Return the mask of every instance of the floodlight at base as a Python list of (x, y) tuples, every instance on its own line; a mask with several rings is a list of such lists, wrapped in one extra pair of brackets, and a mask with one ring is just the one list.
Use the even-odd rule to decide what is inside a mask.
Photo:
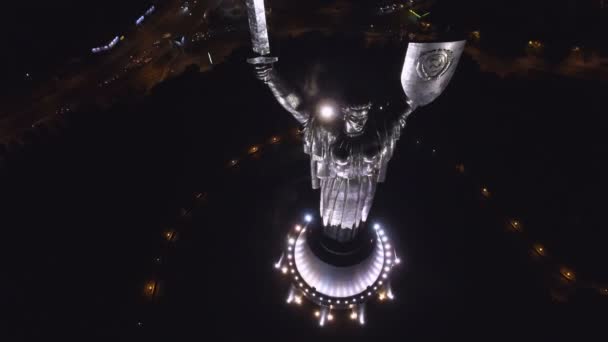
[(371, 225), (365, 226), (361, 241), (366, 248), (352, 247), (365, 252), (359, 258), (345, 257), (339, 253), (327, 255), (319, 252), (318, 247), (321, 240), (327, 238), (320, 220), (313, 221), (312, 214), (306, 214), (304, 220), (310, 223), (303, 228), (297, 224), (289, 231), (284, 253), (289, 261), (287, 268), (287, 276), (291, 282), (287, 303), (294, 302), (299, 305), (305, 299), (314, 305), (313, 316), (317, 318), (320, 326), (324, 326), (337, 315), (343, 316), (346, 320), (358, 321), (360, 325), (364, 325), (366, 321), (365, 307), (368, 301), (377, 299), (393, 299), (394, 295), (390, 286), (390, 277), (396, 264), (394, 247), (389, 243), (388, 231)]

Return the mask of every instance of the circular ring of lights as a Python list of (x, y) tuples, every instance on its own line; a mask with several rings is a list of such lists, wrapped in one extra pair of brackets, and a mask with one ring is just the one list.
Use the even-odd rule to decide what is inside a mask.
[(289, 263), (284, 273), (289, 275), (294, 286), (300, 293), (311, 301), (321, 306), (339, 309), (346, 309), (365, 302), (382, 290), (387, 283), (390, 272), (393, 266), (399, 262), (385, 232), (378, 225), (374, 226), (376, 237), (375, 247), (371, 255), (359, 264), (347, 267), (338, 267), (325, 263), (313, 254), (306, 241), (307, 226), (297, 225), (293, 232), (287, 237), (286, 252)]

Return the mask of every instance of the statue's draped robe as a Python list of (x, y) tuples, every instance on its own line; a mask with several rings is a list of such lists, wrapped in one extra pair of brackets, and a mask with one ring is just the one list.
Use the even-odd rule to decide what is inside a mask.
[(336, 227), (352, 230), (356, 229), (361, 223), (366, 221), (371, 208), (377, 184), (385, 180), (388, 163), (394, 153), (396, 141), (400, 138), (401, 129), (405, 122), (406, 114), (396, 120), (388, 121), (384, 120), (379, 122), (374, 120), (374, 113), (370, 113), (370, 117), (362, 133), (356, 136), (350, 136), (344, 133), (341, 128), (328, 127), (314, 117), (305, 124), (304, 133), (304, 152), (310, 155), (312, 187), (316, 189), (321, 189), (320, 197), (320, 211), (325, 227)]

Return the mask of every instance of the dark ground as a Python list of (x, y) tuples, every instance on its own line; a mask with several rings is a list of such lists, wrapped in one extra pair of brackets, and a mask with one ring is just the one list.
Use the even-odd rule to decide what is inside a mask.
[[(78, 337), (82, 340), (126, 339), (190, 341), (195, 339), (226, 340), (273, 337), (297, 340), (344, 338), (367, 340), (379, 337), (425, 341), (453, 337), (475, 340), (501, 339), (546, 340), (571, 336), (581, 340), (602, 339), (602, 319), (608, 299), (576, 285), (588, 279), (607, 282), (604, 217), (606, 124), (601, 105), (603, 84), (532, 75), (525, 79), (501, 79), (479, 72), (474, 62), (464, 57), (448, 90), (433, 104), (418, 111), (410, 120), (390, 166), (388, 178), (377, 193), (371, 216), (387, 225), (404, 260), (394, 285), (396, 302), (370, 305), (368, 325), (362, 329), (338, 316), (336, 324), (322, 330), (315, 325), (311, 307), (296, 308), (285, 306), (286, 285), (271, 266), (280, 252), (280, 242), (289, 228), (306, 210), (315, 211), (318, 194), (309, 189), (308, 164), (292, 131), (295, 123), (274, 101), (242, 61), (247, 51), (238, 51), (230, 61), (205, 75), (193, 70), (158, 87), (143, 103), (119, 105), (107, 112), (72, 113), (65, 128), (34, 138), (19, 152), (11, 154), (2, 169), (3, 247), (2, 277), (5, 287), (1, 307), (8, 318), (3, 340), (39, 340), (53, 336)], [(312, 36), (280, 43), (281, 69), (292, 79), (301, 79), (312, 63), (302, 51), (325, 51), (317, 59), (330, 70), (353, 56), (338, 54), (335, 40)], [(227, 168), (228, 159), (245, 156), (248, 145), (265, 142), (274, 133), (284, 137), (280, 144), (265, 147), (255, 157), (244, 157), (236, 168)], [(388, 61), (399, 60), (404, 54), (403, 46), (388, 46), (361, 52), (371, 60), (385, 56)], [(375, 86), (383, 74), (348, 72), (348, 63), (334, 76)], [(504, 230), (505, 217), (517, 217), (525, 224), (527, 240)], [(529, 242), (541, 241), (550, 252), (549, 262), (531, 258)], [(572, 285), (561, 282), (556, 266), (571, 265), (580, 281)], [(208, 191), (208, 201), (198, 201), (189, 218), (178, 218), (180, 208), (191, 206), (194, 192)], [(146, 280), (160, 280), (158, 297), (151, 301), (142, 296)], [(179, 232), (176, 242), (164, 242), (162, 233), (170, 227)], [(479, 192), (481, 185), (490, 187), (493, 198), (484, 201)], [(465, 177), (454, 171), (456, 162), (465, 162)], [(394, 86), (388, 81), (376, 86), (390, 93)], [(396, 67), (387, 62), (384, 71)]]

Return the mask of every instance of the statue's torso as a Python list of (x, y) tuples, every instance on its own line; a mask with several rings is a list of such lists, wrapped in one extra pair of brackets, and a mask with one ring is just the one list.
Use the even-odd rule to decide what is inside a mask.
[(395, 123), (376, 122), (371, 120), (367, 123), (361, 134), (354, 136), (346, 134), (341, 126), (333, 126), (322, 123), (313, 118), (306, 125), (304, 132), (304, 151), (311, 156), (311, 175), (313, 188), (321, 188), (321, 212), (325, 226), (339, 226), (343, 228), (356, 228), (361, 221), (366, 221), (371, 206), (377, 183), (384, 180), (387, 164), (391, 157), (400, 131)]

